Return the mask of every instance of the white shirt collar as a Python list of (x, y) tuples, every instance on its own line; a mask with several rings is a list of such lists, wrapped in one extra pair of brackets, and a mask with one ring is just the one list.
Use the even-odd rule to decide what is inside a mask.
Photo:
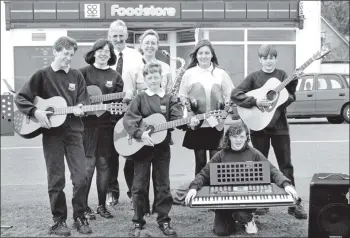
[(203, 72), (206, 71), (207, 71), (211, 72), (213, 69), (213, 64), (211, 63), (209, 67), (206, 69), (201, 68), (197, 63), (197, 65), (198, 69)]
[(145, 92), (147, 95), (152, 96), (156, 94), (160, 97), (163, 98), (165, 95), (165, 91), (162, 89), (160, 89), (160, 91), (156, 93), (153, 92), (148, 89), (146, 89)]
[(93, 63), (93, 64), (95, 68), (104, 70), (110, 68), (110, 66), (108, 66), (108, 65), (102, 68), (100, 67), (95, 63)]
[(70, 66), (68, 66), (68, 67), (64, 69), (58, 68), (52, 63), (51, 62), (51, 67), (54, 72), (56, 72), (60, 70), (62, 70), (66, 72), (67, 74), (69, 72), (70, 68)]

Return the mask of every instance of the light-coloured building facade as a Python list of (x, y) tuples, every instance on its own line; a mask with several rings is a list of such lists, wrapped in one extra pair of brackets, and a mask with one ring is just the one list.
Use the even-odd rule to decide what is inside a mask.
[[(139, 47), (138, 38), (145, 29), (154, 28), (160, 35), (160, 49), (165, 49), (174, 57), (181, 57), (188, 61), (189, 55), (198, 39), (207, 38), (213, 43), (219, 60), (219, 64), (229, 72), (234, 84), (241, 82), (250, 72), (259, 69), (259, 62), (257, 56), (257, 47), (262, 44), (274, 44), (279, 53), (277, 66), (291, 73), (320, 49), (321, 43), (320, 34), (321, 30), (320, 1), (252, 1), (248, 0), (240, 2), (232, 1), (206, 1), (125, 1), (121, 2), (111, 1), (77, 1), (73, 2), (37, 1), (18, 3), (17, 1), (1, 2), (1, 32), (2, 36), (1, 45), (1, 77), (6, 79), (13, 85), (16, 90), (39, 68), (50, 64), (53, 56), (51, 48), (55, 40), (63, 34), (77, 39), (79, 49), (72, 61), (72, 67), (79, 68), (86, 64), (83, 59), (84, 54), (96, 39), (106, 37), (109, 24), (116, 19), (121, 19), (125, 21), (129, 29), (129, 35), (128, 44), (133, 47)], [(174, 77), (179, 64), (174, 60), (169, 60), (159, 52), (158, 58), (169, 63)], [(316, 61), (304, 71), (313, 72), (320, 70), (320, 61)]]

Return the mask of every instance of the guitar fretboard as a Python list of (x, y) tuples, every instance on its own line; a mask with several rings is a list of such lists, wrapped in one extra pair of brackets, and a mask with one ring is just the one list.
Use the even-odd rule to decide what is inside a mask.
[[(114, 107), (116, 108), (118, 107), (113, 104), (97, 104), (93, 105), (84, 105), (82, 108), (83, 112), (91, 112), (95, 111), (108, 110)], [(69, 106), (71, 107), (59, 108), (55, 108), (54, 111), (54, 115), (59, 115), (72, 114), (74, 110), (75, 107), (73, 106)]]
[(90, 98), (91, 103), (94, 103), (107, 101), (119, 99), (123, 98), (125, 96), (125, 92), (122, 92), (118, 93), (106, 94), (102, 95), (92, 96)]
[[(291, 75), (275, 88), (275, 90), (278, 94), (284, 87), (285, 89), (285, 86), (293, 80), (294, 80), (295, 77), (292, 75)], [(314, 59), (313, 58), (309, 58), (299, 69), (302, 71), (306, 68), (312, 63), (314, 62)]]
[[(154, 125), (154, 132), (162, 131), (165, 130), (190, 123), (192, 117), (187, 117), (189, 118), (184, 118), (168, 122), (159, 124), (158, 125)], [(197, 119), (202, 120), (204, 120), (205, 119), (207, 114), (205, 113), (203, 114), (199, 114), (193, 117), (197, 117)]]

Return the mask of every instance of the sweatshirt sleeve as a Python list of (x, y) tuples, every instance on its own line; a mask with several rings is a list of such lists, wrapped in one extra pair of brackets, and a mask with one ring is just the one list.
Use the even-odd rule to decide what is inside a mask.
[(34, 98), (37, 96), (41, 96), (42, 92), (42, 87), (44, 83), (43, 78), (42, 72), (43, 71), (39, 70), (38, 71), (34, 73), (28, 81), (24, 84), (15, 97), (15, 103), (18, 109), (23, 113), (28, 116), (34, 116), (34, 113), (37, 108), (36, 107), (33, 102), (34, 102)]
[(137, 139), (140, 139), (144, 129), (140, 128), (140, 125), (142, 120), (142, 116), (140, 111), (141, 105), (141, 98), (139, 93), (138, 95), (133, 98), (130, 104), (129, 108), (126, 112), (123, 118), (123, 125), (128, 134)]
[(251, 96), (247, 96), (246, 93), (252, 90), (254, 81), (253, 82), (254, 79), (253, 74), (250, 74), (235, 88), (232, 90), (231, 95), (231, 100), (237, 105), (241, 107), (248, 108), (252, 108), (250, 107), (256, 106), (256, 98), (255, 98)]
[(197, 191), (201, 189), (203, 186), (208, 185), (209, 185), (210, 181), (210, 163), (220, 163), (222, 160), (222, 155), (223, 151), (219, 151), (221, 152), (216, 153), (212, 158), (205, 166), (195, 177), (195, 178), (191, 183), (189, 187), (191, 188), (189, 189), (196, 189)]
[[(296, 88), (298, 83), (298, 79), (295, 79), (289, 83), (286, 87), (287, 90), (289, 94), (287, 101), (280, 106), (281, 108), (285, 108), (287, 107), (296, 100), (295, 91), (296, 93)], [(287, 77), (288, 77), (286, 72), (284, 71), (282, 71), (283, 82)]]
[(291, 184), (291, 181), (285, 176), (284, 176), (282, 172), (278, 169), (269, 161), (266, 158), (261, 152), (255, 149), (254, 149), (256, 152), (255, 156), (254, 161), (268, 161), (268, 162), (270, 166), (270, 175), (271, 181), (277, 185), (277, 186), (285, 188), (284, 187)]

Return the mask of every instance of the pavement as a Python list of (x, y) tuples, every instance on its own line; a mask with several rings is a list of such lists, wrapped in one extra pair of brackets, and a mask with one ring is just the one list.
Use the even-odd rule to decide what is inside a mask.
[[(326, 172), (333, 173), (342, 173), (349, 174), (349, 124), (330, 124), (324, 119), (289, 119), (290, 127), (292, 156), (292, 160), (294, 167), (297, 189), (301, 196), (308, 197), (310, 181), (314, 173)], [(2, 205), (14, 200), (16, 195), (3, 193), (5, 188), (12, 190), (16, 188), (32, 186), (38, 188), (42, 188), (41, 192), (47, 196), (47, 190), (46, 169), (41, 144), (41, 136), (29, 140), (16, 136), (2, 136), (1, 141), (1, 201)], [(171, 188), (175, 188), (193, 179), (195, 163), (194, 156), (192, 151), (182, 147), (183, 131), (175, 130), (173, 133), (173, 139), (175, 143), (171, 148), (172, 155), (170, 169)], [(121, 156), (120, 160), (119, 177), (121, 192), (121, 200), (127, 200), (126, 191), (126, 184), (123, 175), (124, 160)], [(276, 159), (272, 149), (270, 149), (269, 160), (277, 167)], [(71, 187), (70, 174), (66, 164), (66, 181), (67, 187)], [(93, 182), (91, 195), (96, 196), (95, 182)], [(66, 189), (67, 195), (71, 194), (71, 189)], [(35, 201), (35, 197), (29, 198)]]

